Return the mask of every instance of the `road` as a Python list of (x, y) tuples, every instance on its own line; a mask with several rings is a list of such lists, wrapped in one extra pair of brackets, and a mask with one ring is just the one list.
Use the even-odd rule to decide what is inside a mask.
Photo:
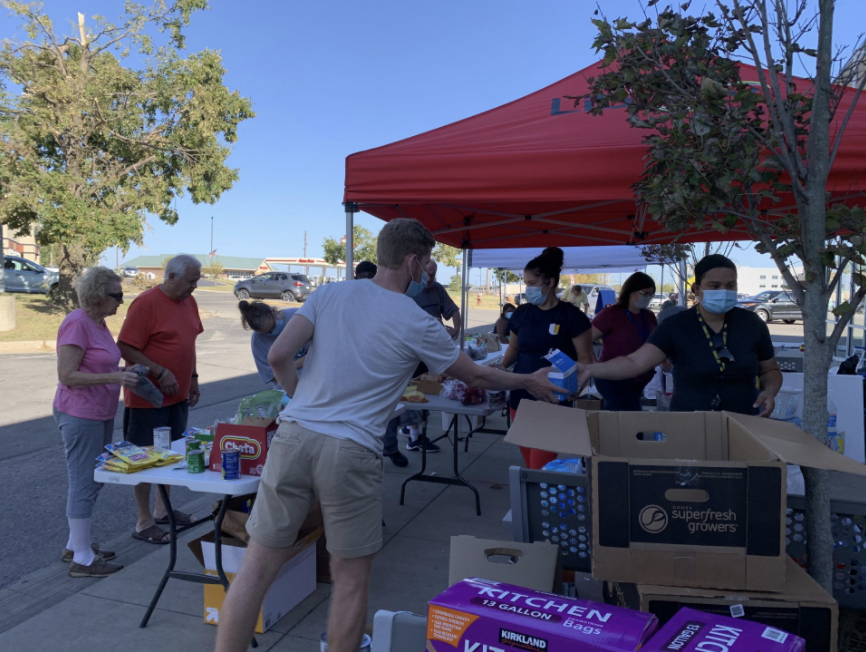
[[(67, 485), (65, 461), (61, 438), (50, 412), (56, 384), (56, 357), (52, 354), (1, 355), (0, 394), (3, 398), (0, 416), (0, 494), (3, 498), (5, 534), (0, 540), (0, 588), (15, 580), (56, 560), (66, 542), (65, 502)], [(234, 297), (228, 293), (199, 291), (195, 296), (204, 315), (205, 331), (198, 340), (198, 368), (202, 384), (201, 403), (190, 411), (189, 426), (206, 426), (234, 415), (240, 399), (263, 388), (250, 353), (249, 334), (241, 328)], [(128, 488), (107, 485), (101, 493), (93, 518), (94, 540), (108, 541), (130, 530), (134, 522), (134, 503), (132, 493)], [(497, 311), (469, 309), (469, 327), (487, 329), (497, 316)], [(776, 339), (794, 341), (801, 339), (801, 326), (774, 324), (771, 329)], [(172, 494), (174, 504), (178, 506), (196, 497), (189, 492), (179, 490)], [(114, 440), (121, 439), (121, 410), (115, 422)]]

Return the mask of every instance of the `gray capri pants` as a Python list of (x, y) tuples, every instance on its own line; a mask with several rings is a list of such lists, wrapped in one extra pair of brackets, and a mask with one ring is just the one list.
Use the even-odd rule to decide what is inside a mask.
[(93, 507), (102, 484), (94, 481), (94, 470), (96, 466), (96, 457), (105, 451), (104, 446), (112, 442), (114, 419), (101, 421), (79, 418), (54, 409), (54, 417), (62, 436), (65, 450), (69, 483), (66, 518), (83, 519), (92, 517)]

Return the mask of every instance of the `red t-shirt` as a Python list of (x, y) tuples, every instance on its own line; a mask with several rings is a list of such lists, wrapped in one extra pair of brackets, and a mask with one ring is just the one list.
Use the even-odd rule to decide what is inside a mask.
[[(195, 299), (191, 296), (181, 301), (172, 300), (158, 286), (142, 293), (132, 302), (117, 340), (138, 349), (150, 360), (172, 372), (178, 382), (179, 390), (177, 394), (164, 396), (163, 406), (175, 404), (188, 398), (195, 361), (195, 340), (203, 330)], [(149, 402), (124, 388), (124, 405), (130, 408), (153, 408)], [(159, 387), (155, 377), (151, 376), (151, 380)]]
[[(655, 314), (648, 310), (643, 310), (638, 314), (631, 313), (616, 305), (605, 308), (592, 321), (593, 327), (602, 332), (602, 352), (598, 361), (603, 362), (631, 354), (643, 346), (650, 334), (657, 326), (657, 320)], [(650, 381), (654, 374), (654, 369), (634, 379), (637, 381)]]

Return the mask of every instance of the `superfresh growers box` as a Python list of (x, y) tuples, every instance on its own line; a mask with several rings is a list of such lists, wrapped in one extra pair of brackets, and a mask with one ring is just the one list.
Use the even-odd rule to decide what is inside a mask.
[(779, 629), (741, 619), (736, 619), (683, 608), (655, 635), (642, 652), (803, 652), (805, 648), (805, 641), (799, 637)]
[(480, 579), (467, 579), (454, 585), (431, 601), (428, 608), (427, 652), (604, 652), (636, 652), (648, 640), (657, 627), (657, 619), (652, 615), (584, 600), (568, 598), (554, 594), (535, 591), (504, 583)]

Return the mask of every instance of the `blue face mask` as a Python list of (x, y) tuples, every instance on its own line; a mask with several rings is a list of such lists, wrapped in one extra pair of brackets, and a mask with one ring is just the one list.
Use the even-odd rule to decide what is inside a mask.
[(529, 303), (536, 306), (541, 306), (545, 301), (547, 297), (541, 287), (526, 287), (526, 298)]
[(281, 319), (277, 319), (273, 331), (269, 334), (275, 337), (279, 335), (283, 330), (285, 326), (285, 320)]
[[(410, 282), (405, 292), (405, 294), (411, 298), (413, 298), (423, 291), (426, 286), (428, 279), (428, 273), (422, 268), (422, 274), (420, 282), (414, 280), (414, 278), (410, 276)], [(420, 267), (420, 261), (416, 260)]]
[(737, 292), (732, 290), (704, 290), (701, 301), (701, 305), (709, 312), (713, 314), (719, 315), (727, 313), (735, 307), (737, 303)]
[(505, 315), (504, 315), (506, 319), (510, 319), (514, 313), (512, 312), (514, 311), (512, 311), (505, 313)]

